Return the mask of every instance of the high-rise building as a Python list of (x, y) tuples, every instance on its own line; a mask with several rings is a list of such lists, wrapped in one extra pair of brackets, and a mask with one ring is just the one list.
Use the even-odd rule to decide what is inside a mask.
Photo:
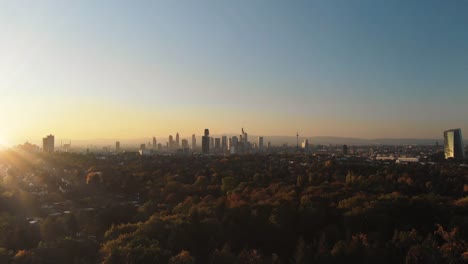
[(209, 144), (210, 149), (213, 149), (215, 145), (214, 140), (214, 138), (212, 137), (210, 137), (210, 146)]
[(194, 133), (192, 136), (192, 149), (195, 149), (196, 147), (196, 137)]
[(348, 146), (347, 145), (343, 145), (342, 148), (342, 153), (343, 155), (347, 155), (348, 153)]
[(308, 150), (309, 148), (309, 143), (307, 139), (304, 139), (301, 145), (304, 150)]
[(233, 136), (231, 140), (230, 153), (232, 154), (236, 154), (238, 150), (238, 146), (239, 142), (238, 137), (234, 136), (234, 138)]
[(54, 148), (55, 140), (54, 135), (51, 135), (51, 134), (43, 138), (43, 152), (52, 153), (54, 152)]
[(140, 150), (145, 150), (146, 149), (146, 145), (144, 144), (140, 144)]
[(221, 139), (221, 147), (222, 151), (226, 151), (227, 149), (227, 136), (222, 136)]
[(459, 159), (463, 159), (465, 158), (464, 147), (461, 129), (451, 129), (444, 132), (445, 157), (446, 159), (450, 158)]
[(202, 138), (202, 153), (205, 154), (209, 154), (210, 146), (210, 140), (209, 133), (209, 129), (205, 129), (204, 134), (204, 136)]
[(221, 149), (221, 140), (222, 139), (218, 138), (213, 139), (215, 140), (214, 148), (217, 152), (218, 151)]
[(184, 149), (188, 149), (189, 148), (189, 144), (187, 139), (182, 139), (181, 144), (182, 142), (182, 146), (180, 146)]
[(263, 150), (264, 145), (264, 141), (263, 137), (258, 137), (258, 148), (259, 150)]
[(174, 142), (173, 137), (172, 135), (169, 135), (169, 140), (168, 145), (169, 143), (168, 147), (169, 149), (173, 149), (175, 146)]
[(298, 150), (299, 146), (299, 142), (298, 144), (299, 140), (298, 141), (299, 137), (298, 131), (297, 130), (296, 136), (297, 142), (295, 143), (297, 143), (296, 147)]
[(180, 141), (179, 134), (177, 131), (176, 136), (176, 142), (175, 142), (177, 149), (180, 145)]
[(157, 142), (156, 137), (153, 137), (152, 144), (153, 151), (154, 150), (158, 149), (157, 148)]
[(120, 143), (121, 142), (117, 141), (115, 143), (115, 150), (117, 153), (120, 152)]

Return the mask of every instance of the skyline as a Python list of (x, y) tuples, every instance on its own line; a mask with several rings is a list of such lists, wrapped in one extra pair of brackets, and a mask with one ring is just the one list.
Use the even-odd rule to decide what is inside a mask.
[(0, 1), (0, 102), (1, 106), (0, 144), (11, 145), (37, 140), (50, 133), (77, 140), (101, 138), (129, 139), (157, 135), (175, 135), (175, 127), (181, 135), (200, 135), (206, 126), (212, 131), (234, 132), (245, 126), (250, 134), (268, 136), (294, 135), (297, 130), (306, 137), (327, 136), (362, 138), (441, 138), (444, 130), (454, 128), (468, 129), (466, 121), (468, 90), (468, 30), (468, 2), (413, 1), (362, 1), (352, 3), (345, 1), (316, 1), (288, 3), (268, 1), (225, 3), (207, 0), (206, 4), (142, 1), (137, 4), (123, 1), (83, 1), (72, 3), (53, 1), (30, 2)]
[[(289, 135), (276, 135), (266, 136), (253, 134), (249, 134), (249, 139), (258, 140), (259, 137), (263, 138), (265, 142), (272, 143), (272, 145), (279, 146), (286, 144), (296, 145), (298, 139), (302, 142), (308, 139), (312, 145), (333, 145), (348, 144), (357, 146), (362, 145), (416, 145), (427, 146), (435, 144), (441, 144), (444, 140), (446, 130), (440, 137), (432, 138), (371, 138), (347, 137), (325, 136)], [(55, 143), (58, 147), (63, 144), (67, 145), (83, 147), (87, 146), (102, 147), (112, 146), (117, 142), (123, 146), (139, 146), (142, 144), (151, 144), (155, 138), (158, 143), (164, 146), (170, 143), (171, 139), (176, 143), (176, 137), (172, 134), (163, 136), (159, 135), (137, 137), (131, 138), (101, 138), (79, 139), (74, 139), (67, 137), (63, 137), (52, 134), (55, 138)], [(198, 146), (200, 146), (204, 135), (203, 134), (181, 135), (179, 143), (185, 140), (191, 142), (194, 135)], [(234, 137), (242, 137), (242, 133), (213, 133), (208, 137), (212, 139), (225, 137), (229, 138)], [(5, 147), (12, 147), (26, 143), (30, 143), (41, 146), (41, 139), (34, 138), (17, 144), (0, 144), (0, 148)], [(462, 140), (467, 144), (468, 140)], [(457, 129), (448, 129), (451, 130), (459, 130)], [(47, 134), (45, 137), (51, 136)]]

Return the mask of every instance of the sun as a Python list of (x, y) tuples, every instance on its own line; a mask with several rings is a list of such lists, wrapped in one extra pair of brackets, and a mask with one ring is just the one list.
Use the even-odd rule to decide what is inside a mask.
[(8, 142), (4, 136), (0, 134), (0, 148), (2, 148), (7, 147), (9, 143)]

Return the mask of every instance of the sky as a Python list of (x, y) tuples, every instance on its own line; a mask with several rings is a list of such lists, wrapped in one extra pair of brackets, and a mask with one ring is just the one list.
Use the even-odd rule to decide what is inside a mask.
[(331, 136), (369, 138), (441, 138), (443, 130), (458, 127), (467, 132), (468, 93), (468, 1), (455, 0), (451, 1), (420, 0), (408, 1), (365, 0), (289, 1), (272, 0), (134, 1), (106, 0), (58, 1), (0, 1), (0, 144), (17, 144), (25, 141), (38, 142), (46, 135), (52, 133), (59, 139), (84, 139), (107, 138), (124, 139), (155, 136), (161, 137), (179, 132), (183, 138), (202, 134), (205, 127), (216, 134), (240, 132), (241, 127), (256, 135), (295, 135), (296, 131), (305, 136)]

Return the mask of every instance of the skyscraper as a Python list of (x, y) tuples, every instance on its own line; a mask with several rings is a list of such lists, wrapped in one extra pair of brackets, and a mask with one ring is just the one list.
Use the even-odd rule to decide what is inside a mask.
[(188, 149), (189, 147), (188, 140), (186, 139), (182, 139), (181, 144), (182, 142), (182, 149)]
[(173, 149), (175, 147), (174, 144), (173, 136), (171, 135), (169, 135), (168, 149)]
[(215, 138), (215, 142), (214, 147), (216, 151), (219, 151), (221, 148), (221, 139), (219, 138)]
[(228, 144), (227, 149), (230, 150), (232, 146), (232, 138), (229, 138), (228, 140)]
[(264, 145), (264, 141), (263, 137), (258, 137), (258, 148), (260, 151), (263, 150)]
[(53, 134), (52, 136), (51, 134), (43, 138), (43, 152), (52, 153), (54, 152), (54, 143), (55, 139)]
[(296, 141), (297, 145), (296, 147), (298, 150), (299, 146), (299, 142), (298, 144), (299, 140), (298, 141), (299, 136), (298, 131), (297, 131), (296, 135), (297, 143)]
[(221, 147), (222, 151), (226, 151), (227, 149), (227, 136), (222, 136), (221, 141)]
[(237, 152), (237, 150), (239, 142), (238, 138), (235, 135), (233, 138), (232, 136), (231, 143), (232, 143), (230, 147), (230, 150), (231, 154), (236, 154)]
[(308, 139), (304, 139), (301, 145), (303, 149), (307, 151), (309, 148), (309, 144)]
[(115, 143), (115, 150), (117, 153), (120, 152), (120, 143), (121, 142), (117, 141)]
[(157, 148), (157, 142), (156, 137), (153, 137), (152, 146), (153, 150), (156, 150)]
[(176, 142), (175, 142), (177, 149), (180, 145), (180, 143), (179, 139), (180, 141), (179, 134), (177, 131), (176, 136)]
[(461, 129), (451, 129), (444, 132), (445, 157), (446, 159), (450, 158), (459, 159), (463, 159), (465, 158), (464, 147)]
[(195, 149), (196, 147), (196, 137), (194, 133), (192, 136), (192, 149)]
[(204, 136), (202, 138), (202, 153), (205, 154), (209, 154), (210, 144), (209, 129), (205, 129), (204, 134)]

